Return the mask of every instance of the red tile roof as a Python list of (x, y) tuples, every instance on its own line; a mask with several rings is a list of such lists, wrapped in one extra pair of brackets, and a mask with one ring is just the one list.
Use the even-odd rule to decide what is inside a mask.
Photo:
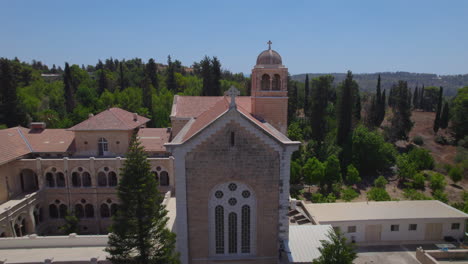
[[(210, 109), (214, 106), (220, 101), (225, 100), (223, 96), (183, 96), (175, 95), (174, 102), (172, 108), (171, 117), (182, 118), (187, 118), (196, 117), (200, 115)], [(241, 107), (245, 109), (246, 111), (251, 112), (251, 96), (237, 96), (236, 99), (236, 104)]]
[(138, 138), (143, 146), (147, 152), (166, 152), (166, 148), (164, 144), (169, 142), (170, 136), (170, 130), (166, 128), (143, 128), (138, 131)]
[(55, 153), (53, 152), (63, 153), (74, 150), (74, 132), (63, 129), (55, 129), (33, 130), (22, 128), (23, 134), (26, 138), (32, 148), (32, 152), (39, 153)]
[(149, 120), (148, 118), (138, 115), (136, 122), (134, 119), (134, 114), (125, 110), (118, 108), (110, 108), (96, 115), (91, 117), (84, 121), (68, 129), (68, 130), (73, 131), (100, 130), (131, 130), (136, 128), (147, 123)]
[(12, 128), (0, 130), (0, 165), (16, 159), (31, 152), (31, 150), (28, 144), (23, 135), (20, 127), (14, 127)]

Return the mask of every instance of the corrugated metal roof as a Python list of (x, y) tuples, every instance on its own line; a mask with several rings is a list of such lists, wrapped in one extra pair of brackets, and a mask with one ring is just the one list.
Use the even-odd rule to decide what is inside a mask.
[(289, 250), (288, 257), (290, 263), (310, 263), (321, 255), (318, 249), (322, 246), (320, 241), (328, 240), (328, 233), (333, 230), (332, 225), (299, 225), (297, 226), (289, 226), (289, 239), (288, 246)]
[(454, 218), (468, 218), (468, 214), (460, 211), (446, 204), (436, 200), (424, 200), (422, 201), (395, 201), (373, 202), (326, 203), (322, 204), (303, 204), (308, 212), (314, 219), (320, 223), (347, 221), (384, 220), (409, 219), (423, 219), (431, 218), (435, 219)]

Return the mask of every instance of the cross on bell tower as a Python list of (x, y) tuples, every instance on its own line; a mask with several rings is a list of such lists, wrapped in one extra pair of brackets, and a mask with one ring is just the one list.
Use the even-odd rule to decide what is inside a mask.
[(272, 43), (270, 39), (267, 43), (269, 45), (268, 48), (270, 51), (271, 49), (271, 45)]

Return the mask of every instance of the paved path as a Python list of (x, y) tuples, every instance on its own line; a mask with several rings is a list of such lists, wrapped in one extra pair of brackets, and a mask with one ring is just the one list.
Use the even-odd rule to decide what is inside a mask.
[(395, 263), (402, 264), (420, 264), (420, 262), (416, 259), (414, 251), (410, 251), (403, 246), (370, 246), (366, 247), (359, 247), (357, 250), (358, 254), (358, 258), (353, 262), (356, 264), (391, 264)]

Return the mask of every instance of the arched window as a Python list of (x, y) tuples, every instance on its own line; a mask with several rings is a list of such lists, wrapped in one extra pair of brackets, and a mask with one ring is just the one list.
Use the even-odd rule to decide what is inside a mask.
[(264, 74), (262, 77), (261, 82), (261, 90), (270, 90), (270, 76), (268, 74)]
[(275, 73), (273, 80), (272, 86), (272, 90), (274, 90), (279, 91), (281, 87), (281, 82), (280, 75), (276, 74)]
[(54, 176), (51, 172), (47, 172), (49, 173), (46, 173), (46, 179), (47, 187), (55, 187), (55, 183)]
[(102, 204), (101, 204), (100, 208), (100, 212), (101, 218), (106, 218), (110, 217), (110, 212), (108, 204), (104, 203)]
[(224, 210), (222, 206), (218, 205), (215, 209), (215, 232), (216, 254), (224, 254)]
[(228, 222), (229, 234), (228, 232), (229, 238), (229, 253), (232, 254), (237, 253), (237, 217), (236, 213), (232, 212), (230, 213), (229, 214)]
[(238, 182), (228, 182), (214, 187), (210, 194), (209, 207), (210, 213), (209, 224), (209, 228), (210, 250), (210, 255), (248, 255), (255, 254), (256, 214), (256, 202), (254, 192), (245, 184)]
[(57, 187), (65, 187), (65, 177), (63, 173), (62, 172), (58, 172), (57, 174), (56, 172), (57, 183)]
[(67, 214), (68, 207), (64, 204), (61, 204), (59, 207), (59, 214), (60, 218), (64, 218)]
[(85, 207), (85, 214), (86, 218), (94, 218), (94, 208), (92, 204), (86, 204)]
[(76, 204), (75, 207), (75, 216), (79, 218), (83, 218), (85, 216), (84, 211), (83, 205), (81, 204)]
[(50, 218), (58, 218), (59, 216), (57, 206), (54, 204), (50, 204), (49, 207), (49, 214)]
[(110, 171), (108, 174), (108, 180), (109, 186), (116, 186), (118, 181), (117, 180), (117, 176), (115, 172), (114, 171)]
[(104, 156), (108, 150), (108, 143), (106, 139), (104, 138), (99, 138), (98, 143), (98, 151), (99, 151), (98, 155), (100, 156)]
[(105, 172), (103, 171), (102, 171), (98, 173), (98, 186), (103, 187), (107, 186), (107, 177)]
[(92, 183), (91, 176), (88, 172), (83, 172), (82, 175), (83, 187), (91, 187)]
[(250, 208), (247, 204), (242, 207), (242, 213), (241, 222), (242, 220), (241, 226), (242, 230), (241, 231), (242, 235), (241, 240), (241, 249), (242, 253), (250, 253)]
[(167, 172), (166, 171), (162, 171), (160, 174), (160, 185), (163, 186), (169, 186), (169, 176)]
[(72, 183), (73, 187), (81, 187), (81, 175), (77, 172), (73, 172), (72, 175)]

